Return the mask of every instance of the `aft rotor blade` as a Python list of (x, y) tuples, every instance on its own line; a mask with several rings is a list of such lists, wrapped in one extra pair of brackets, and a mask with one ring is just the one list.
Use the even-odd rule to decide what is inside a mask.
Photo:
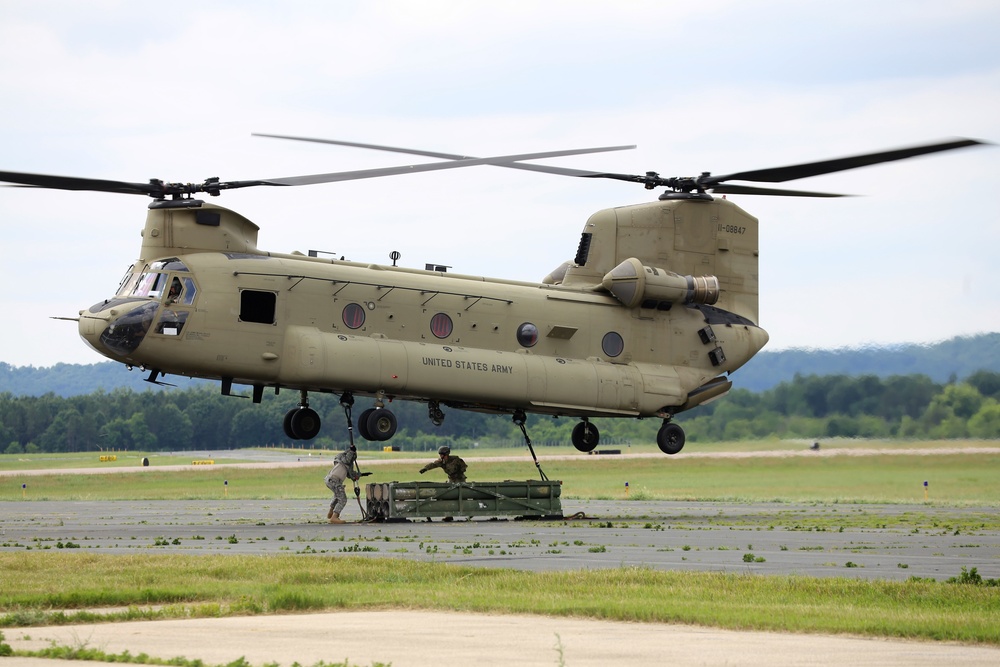
[(821, 161), (781, 167), (746, 171), (718, 176), (710, 176), (699, 181), (704, 188), (711, 188), (717, 183), (734, 180), (777, 183), (889, 162), (944, 151), (984, 144), (986, 142), (970, 139), (956, 139), (950, 141), (924, 145)]
[(780, 189), (770, 188), (765, 188), (754, 186), (747, 186), (736, 184), (721, 184), (711, 187), (713, 194), (769, 195), (774, 196), (822, 197), (826, 198), (833, 197), (850, 197), (855, 195)]
[(469, 158), (455, 159), (445, 162), (429, 163), (396, 167), (382, 168), (300, 176), (265, 179), (259, 182), (266, 185), (295, 186), (371, 178), (410, 173), (415, 173), (482, 165), (493, 165), (508, 166), (522, 161), (565, 156), (634, 149), (635, 145), (606, 147), (519, 154), (481, 158)]

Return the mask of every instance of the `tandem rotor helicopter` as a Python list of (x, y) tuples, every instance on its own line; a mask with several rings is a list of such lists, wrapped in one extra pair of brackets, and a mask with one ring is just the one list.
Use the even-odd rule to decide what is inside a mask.
[[(110, 359), (148, 371), (148, 382), (172, 374), (220, 381), (222, 394), (230, 395), (234, 384), (252, 386), (252, 400), (259, 404), (266, 389), (299, 391), (299, 404), (283, 418), (287, 437), (307, 441), (320, 433), (320, 417), (309, 405), (309, 392), (338, 393), (349, 416), (356, 395), (374, 400), (357, 418), (357, 432), (368, 441), (388, 441), (397, 431), (396, 417), (385, 405), (395, 399), (425, 402), (432, 423), (441, 424), (445, 407), (511, 415), (532, 448), (525, 426), (528, 413), (578, 418), (571, 441), (579, 451), (593, 451), (601, 437), (591, 418), (662, 419), (656, 441), (663, 452), (676, 455), (686, 443), (683, 428), (672, 420), (678, 414), (726, 394), (733, 385), (729, 378), (769, 341), (758, 321), (758, 220), (731, 201), (712, 194), (836, 197), (845, 195), (740, 185), (730, 181), (778, 183), (982, 144), (974, 139), (961, 139), (816, 162), (715, 176), (663, 177), (653, 171), (638, 175), (598, 172), (535, 164), (531, 160), (633, 148), (622, 146), (478, 158), (439, 152), (281, 135), (257, 135), (419, 155), (440, 161), (389, 168), (258, 180), (138, 183), (0, 171), (0, 181), (27, 187), (137, 194), (150, 197), (140, 252), (113, 296), (79, 312), (79, 334), (93, 349)], [(238, 213), (193, 197), (253, 186), (294, 186), (486, 165), (586, 178), (611, 178), (666, 190), (653, 201), (598, 211), (586, 221), (573, 257), (537, 283), (456, 274), (434, 265), (419, 269), (385, 265), (260, 250), (257, 245), (258, 226)]]

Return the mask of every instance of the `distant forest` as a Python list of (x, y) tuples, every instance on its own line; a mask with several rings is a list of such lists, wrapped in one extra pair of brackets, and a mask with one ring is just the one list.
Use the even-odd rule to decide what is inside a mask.
[[(977, 336), (956, 338), (929, 345), (908, 344), (886, 347), (849, 348), (834, 350), (802, 350), (763, 351), (731, 376), (735, 387), (757, 393), (771, 389), (783, 382), (790, 382), (798, 375), (873, 375), (882, 378), (898, 375), (922, 374), (939, 383), (963, 379), (980, 370), (1000, 371), (1000, 334), (983, 334)], [(65, 397), (88, 394), (101, 390), (109, 393), (120, 388), (129, 388), (136, 391), (174, 391), (169, 387), (162, 387), (145, 382), (147, 374), (137, 369), (130, 372), (122, 364), (106, 361), (87, 365), (57, 364), (50, 367), (16, 367), (0, 361), (0, 393), (8, 392), (14, 395), (40, 396), (49, 393)], [(165, 380), (181, 389), (205, 386), (218, 388), (218, 383), (171, 376)]]
[[(768, 437), (820, 439), (834, 437), (955, 439), (959, 438), (1000, 438), (1000, 371), (977, 371), (963, 380), (940, 383), (923, 374), (893, 376), (801, 375), (760, 393), (739, 388), (722, 399), (676, 417), (686, 431), (689, 442), (752, 439)], [(0, 453), (118, 450), (165, 451), (205, 450), (277, 445), (303, 445), (288, 440), (282, 429), (283, 415), (296, 404), (297, 393), (266, 394), (262, 404), (221, 395), (215, 387), (203, 386), (182, 390), (137, 392), (127, 388), (62, 398), (51, 392), (41, 396), (16, 396), (8, 392), (0, 394)], [(423, 403), (399, 402), (389, 405), (398, 418), (400, 430), (391, 442), (406, 451), (430, 451), (445, 443), (460, 449), (477, 445), (521, 447), (524, 439), (509, 417), (450, 410), (442, 426), (432, 426)], [(312, 394), (309, 403), (324, 418), (322, 434), (305, 446), (328, 449), (342, 448), (347, 442), (347, 419), (336, 396)], [(659, 420), (595, 419), (605, 445), (654, 442)], [(531, 416), (527, 424), (533, 444), (540, 446), (568, 444), (575, 419)], [(381, 449), (386, 443), (370, 443), (357, 439), (359, 449)], [(357, 411), (368, 405), (359, 398)]]
[[(983, 334), (925, 346), (907, 345), (883, 348), (762, 352), (732, 376), (736, 389), (722, 399), (677, 416), (690, 442), (775, 437), (817, 439), (835, 437), (950, 438), (1000, 438), (1000, 334)], [(176, 451), (290, 444), (282, 429), (283, 415), (296, 404), (297, 392), (265, 393), (263, 404), (221, 395), (218, 383), (167, 376), (176, 387), (157, 386), (144, 381), (146, 374), (112, 362), (84, 365), (58, 364), (50, 368), (16, 367), (0, 362), (0, 453), (118, 450)], [(443, 426), (433, 427), (423, 404), (400, 401), (390, 404), (401, 429), (390, 443), (411, 451), (430, 451), (441, 445), (523, 446), (523, 438), (508, 416), (448, 410)], [(309, 403), (323, 418), (322, 432), (306, 447), (341, 448), (347, 441), (346, 418), (337, 397), (313, 393)], [(653, 441), (661, 420), (596, 419), (604, 446)], [(529, 435), (539, 447), (568, 443), (576, 419), (529, 416)], [(358, 442), (362, 447), (380, 448), (387, 443)], [(357, 413), (371, 403), (359, 398)]]

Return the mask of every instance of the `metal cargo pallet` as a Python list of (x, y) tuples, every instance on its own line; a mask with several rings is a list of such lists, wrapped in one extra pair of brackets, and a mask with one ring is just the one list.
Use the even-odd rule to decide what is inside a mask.
[(475, 482), (457, 483), (409, 482), (369, 483), (366, 487), (366, 509), (369, 519), (378, 521), (462, 516), (466, 517), (507, 516), (544, 517), (561, 518), (561, 481), (507, 481), (500, 482)]

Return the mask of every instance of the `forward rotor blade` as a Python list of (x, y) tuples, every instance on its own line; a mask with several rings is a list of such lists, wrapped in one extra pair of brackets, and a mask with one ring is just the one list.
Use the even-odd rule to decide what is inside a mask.
[(527, 160), (634, 149), (635, 146), (606, 147), (508, 155), (483, 158), (465, 158), (442, 162), (383, 168), (268, 179), (259, 182), (266, 185), (296, 186), (380, 177), (408, 173), (414, 173), (483, 165), (509, 166), (523, 160)]
[(0, 182), (12, 183), (18, 186), (81, 191), (93, 191), (126, 194), (139, 194), (161, 199), (167, 196), (185, 196), (197, 193), (217, 195), (223, 190), (266, 185), (273, 186), (295, 186), (361, 179), (490, 164), (503, 165), (513, 164), (518, 161), (632, 149), (636, 146), (614, 146), (531, 153), (483, 158), (470, 158), (454, 159), (444, 162), (401, 166), (396, 167), (256, 180), (232, 181), (220, 181), (214, 178), (201, 183), (166, 183), (154, 180), (147, 183), (135, 183), (87, 178), (0, 171)]
[(950, 141), (920, 146), (907, 147), (893, 150), (775, 168), (753, 170), (718, 176), (710, 176), (699, 181), (704, 187), (712, 188), (714, 184), (732, 180), (776, 183), (847, 170), (944, 151), (984, 144), (986, 142), (970, 139), (956, 139)]
[[(423, 156), (449, 160), (473, 160), (480, 159), (471, 156), (423, 150), (328, 139), (312, 138), (259, 133), (252, 133), (253, 136), (335, 145)], [(487, 162), (486, 164), (524, 170), (568, 176), (585, 177), (611, 177), (602, 172), (598, 172), (545, 165), (526, 164), (519, 162), (505, 162), (501, 163)], [(636, 145), (615, 147), (606, 150), (621, 150), (634, 149)], [(587, 150), (587, 152), (601, 152), (597, 150)]]
[(149, 183), (134, 183), (97, 179), (13, 172), (0, 171), (0, 181), (25, 186), (53, 189), (84, 191), (95, 191), (125, 194), (135, 194), (148, 195), (155, 191)]

